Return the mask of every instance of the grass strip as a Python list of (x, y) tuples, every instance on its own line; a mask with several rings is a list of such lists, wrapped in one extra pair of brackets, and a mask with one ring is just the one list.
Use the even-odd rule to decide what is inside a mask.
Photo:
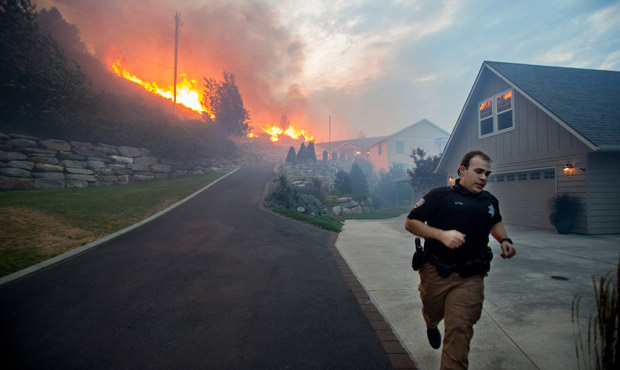
[(156, 213), (181, 200), (214, 181), (226, 173), (210, 173), (204, 175), (167, 180), (106, 187), (99, 187), (0, 192), (0, 276), (4, 276), (81, 246), (134, 224)]
[(271, 208), (271, 210), (275, 212), (290, 218), (310, 224), (324, 229), (329, 231), (340, 232), (342, 231), (343, 222), (339, 220), (332, 217), (326, 216), (314, 216), (305, 214), (292, 209), (280, 208)]
[(405, 213), (409, 213), (409, 210), (401, 208), (395, 208), (391, 209), (382, 209), (373, 211), (373, 212), (361, 214), (349, 214), (343, 215), (343, 219), (358, 220), (362, 220), (385, 219), (399, 217)]

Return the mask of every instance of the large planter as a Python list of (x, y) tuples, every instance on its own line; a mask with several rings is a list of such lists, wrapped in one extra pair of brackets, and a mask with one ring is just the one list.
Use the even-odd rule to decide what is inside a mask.
[(575, 222), (571, 219), (561, 219), (556, 221), (554, 225), (556, 229), (559, 234), (570, 234), (571, 231), (574, 223)]

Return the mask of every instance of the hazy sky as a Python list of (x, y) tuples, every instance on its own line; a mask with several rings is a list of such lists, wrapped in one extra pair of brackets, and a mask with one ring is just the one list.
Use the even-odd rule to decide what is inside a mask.
[(219, 78), (222, 70), (234, 73), (252, 119), (262, 123), (277, 122), (281, 114), (287, 114), (293, 122), (310, 129), (320, 142), (327, 139), (328, 116), (332, 115), (332, 140), (355, 138), (361, 130), (368, 136), (388, 135), (424, 118), (451, 132), (483, 61), (496, 61), (600, 69), (620, 70), (620, 1), (575, 0), (537, 1), (445, 0), (316, 1), (310, 0), (267, 0), (245, 1), (201, 0), (150, 1), (39, 0), (38, 7), (58, 6), (66, 20), (77, 25), (86, 44), (101, 61), (109, 60), (112, 46), (123, 54), (123, 63), (136, 74), (144, 74), (146, 79), (167, 81), (171, 66), (175, 11), (181, 12), (183, 20), (179, 50), (179, 71), (199, 80), (204, 76)]

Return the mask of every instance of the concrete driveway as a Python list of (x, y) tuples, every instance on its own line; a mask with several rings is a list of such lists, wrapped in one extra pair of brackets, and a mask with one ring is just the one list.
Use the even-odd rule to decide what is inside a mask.
[[(620, 253), (620, 235), (587, 236), (574, 234), (560, 236), (556, 231), (507, 225), (508, 234), (514, 240), (517, 254), (512, 260), (503, 260), (499, 255), (499, 244), (492, 240), (495, 256), (490, 274), (485, 280), (485, 300), (482, 318), (476, 325), (470, 353), (470, 369), (578, 369), (571, 315), (571, 303), (575, 295), (581, 295), (581, 322), (585, 323), (595, 307), (592, 277), (598, 278), (610, 271), (615, 275)], [(439, 369), (441, 350), (433, 350), (428, 344), (418, 291), (419, 275), (411, 269), (411, 257), (414, 250), (414, 237), (404, 230), (405, 214), (398, 218), (375, 221), (348, 220), (337, 240), (336, 247), (393, 329), (420, 369)], [(443, 322), (440, 327), (443, 335)]]

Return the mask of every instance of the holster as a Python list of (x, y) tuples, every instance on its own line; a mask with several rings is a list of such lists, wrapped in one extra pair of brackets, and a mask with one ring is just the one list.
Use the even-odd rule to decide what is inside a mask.
[(412, 268), (414, 271), (418, 271), (420, 267), (421, 267), (427, 262), (427, 258), (425, 250), (422, 247), (419, 238), (415, 238), (415, 243), (416, 249), (414, 254), (412, 258)]

